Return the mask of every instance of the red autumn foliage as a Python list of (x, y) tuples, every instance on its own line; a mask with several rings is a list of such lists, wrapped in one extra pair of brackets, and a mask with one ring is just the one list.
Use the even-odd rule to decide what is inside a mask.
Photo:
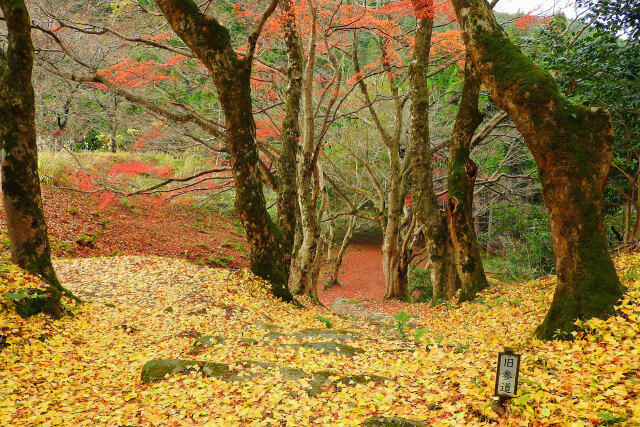
[(134, 153), (144, 147), (144, 141), (149, 138), (157, 138), (163, 135), (161, 130), (164, 122), (160, 122), (149, 132), (142, 134), (138, 140), (135, 143), (132, 150)]
[(525, 29), (538, 24), (547, 24), (552, 21), (552, 17), (537, 16), (532, 14), (532, 12), (529, 12), (514, 21), (514, 25), (519, 29)]
[(91, 176), (85, 172), (81, 170), (77, 170), (69, 176), (71, 181), (76, 187), (79, 191), (88, 192), (95, 191), (98, 187), (94, 181), (98, 176)]
[[(42, 190), (44, 211), (54, 257), (79, 257), (123, 255), (153, 255), (183, 258), (202, 263), (208, 263), (219, 257), (229, 257), (229, 267), (246, 267), (248, 263), (246, 251), (241, 246), (246, 244), (242, 231), (236, 228), (231, 219), (218, 216), (214, 212), (202, 213), (167, 203), (162, 199), (150, 197), (132, 197), (128, 199), (136, 209), (114, 202), (118, 200), (113, 193), (88, 194), (66, 191), (43, 185)], [(0, 196), (0, 240), (6, 238), (6, 219)], [(81, 245), (74, 242), (83, 235), (95, 237), (95, 242), (90, 245)], [(111, 203), (102, 203), (110, 199)]]
[(122, 174), (130, 176), (141, 174), (153, 175), (161, 177), (172, 176), (173, 168), (169, 166), (159, 167), (143, 163), (141, 162), (131, 161), (115, 165), (111, 168), (108, 175), (115, 176)]
[[(170, 58), (166, 64), (158, 64), (150, 60), (139, 62), (132, 59), (128, 58), (109, 67), (99, 71), (97, 74), (103, 77), (110, 83), (119, 86), (129, 88), (136, 88), (150, 84), (155, 84), (164, 80), (172, 80), (176, 78), (159, 71), (159, 69), (166, 68), (178, 62), (184, 58), (181, 54)], [(91, 84), (102, 90), (106, 89), (102, 84)]]

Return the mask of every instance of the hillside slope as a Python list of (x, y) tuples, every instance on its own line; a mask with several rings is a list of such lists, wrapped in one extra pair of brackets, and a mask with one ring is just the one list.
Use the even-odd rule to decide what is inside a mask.
[[(151, 199), (134, 197), (102, 207), (92, 194), (61, 190), (42, 184), (43, 203), (54, 257), (80, 257), (126, 255), (151, 255), (179, 257), (214, 266), (239, 267), (248, 266), (247, 253), (242, 229), (231, 220), (207, 211), (198, 210), (189, 205), (152, 203)], [(0, 252), (8, 249), (9, 242), (6, 233), (6, 221), (0, 197)]]

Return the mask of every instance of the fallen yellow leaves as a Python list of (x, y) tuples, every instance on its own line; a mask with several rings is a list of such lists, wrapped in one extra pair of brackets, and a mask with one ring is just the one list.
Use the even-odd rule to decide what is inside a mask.
[[(198, 267), (181, 260), (152, 257), (125, 257), (58, 260), (55, 265), (65, 285), (88, 302), (75, 308), (74, 315), (56, 321), (40, 315), (24, 320), (15, 314), (4, 294), (38, 281), (12, 266), (3, 264), (0, 282), (0, 333), (6, 340), (0, 352), (0, 425), (245, 425), (358, 425), (371, 416), (398, 416), (436, 425), (481, 425), (501, 421), (506, 425), (640, 424), (640, 323), (640, 254), (623, 254), (616, 264), (628, 292), (612, 319), (586, 321), (574, 342), (541, 342), (533, 337), (533, 328), (542, 320), (555, 284), (553, 276), (523, 284), (496, 284), (473, 303), (432, 308), (423, 304), (412, 305), (406, 339), (399, 336), (393, 324), (377, 326), (363, 320), (343, 318), (317, 307), (298, 309), (269, 297), (267, 286), (244, 271), (235, 272)], [(491, 408), (497, 352), (507, 345), (522, 354), (519, 395), (509, 402), (506, 418), (501, 419)], [(227, 364), (231, 372), (240, 372), (237, 381), (206, 376), (198, 368), (145, 384), (140, 381), (142, 366), (151, 359), (193, 359)], [(195, 339), (207, 335), (219, 337), (199, 349), (196, 357), (191, 353)], [(330, 320), (337, 333), (323, 337), (318, 314)], [(308, 392), (317, 373), (327, 371), (326, 380), (316, 394)], [(364, 350), (347, 354), (318, 344), (329, 342)], [(249, 360), (264, 364), (247, 365)]]

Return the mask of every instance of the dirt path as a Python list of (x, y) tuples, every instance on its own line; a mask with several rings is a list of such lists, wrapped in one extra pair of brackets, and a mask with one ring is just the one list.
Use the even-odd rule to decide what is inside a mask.
[(326, 290), (322, 287), (319, 291), (320, 299), (326, 304), (331, 304), (338, 298), (365, 300), (382, 300), (385, 291), (384, 284), (384, 280), (381, 257), (381, 245), (374, 243), (358, 243), (350, 246), (345, 255), (338, 279), (343, 285), (339, 285)]
[(324, 290), (323, 283), (319, 284), (319, 296), (321, 301), (329, 307), (334, 306), (334, 309), (339, 310), (334, 304), (338, 299), (348, 300), (349, 304), (341, 304), (340, 310), (361, 317), (369, 317), (388, 320), (389, 316), (403, 310), (408, 310), (412, 305), (402, 301), (390, 300), (384, 300), (385, 287), (381, 254), (381, 243), (354, 243), (348, 249), (337, 279), (343, 284)]

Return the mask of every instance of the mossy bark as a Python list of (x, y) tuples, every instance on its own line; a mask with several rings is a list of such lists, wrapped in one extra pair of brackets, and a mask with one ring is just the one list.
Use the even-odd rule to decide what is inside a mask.
[(447, 208), (447, 213), (450, 235), (453, 243), (455, 264), (461, 283), (461, 291), (457, 302), (469, 301), (473, 300), (479, 291), (489, 286), (487, 281), (482, 262), (481, 255), (473, 223), (472, 212), (474, 187), (477, 174), (477, 167), (470, 157), (471, 142), (475, 131), (482, 121), (482, 116), (478, 109), (478, 100), (480, 85), (480, 80), (467, 53), (465, 64), (464, 84), (458, 112), (449, 146), (449, 162)]
[(607, 318), (625, 290), (620, 283), (607, 248), (604, 230), (603, 195), (613, 152), (614, 135), (610, 117), (606, 110), (573, 104), (563, 97), (551, 75), (537, 66), (514, 45), (496, 21), (485, 0), (453, 0), (455, 11), (463, 32), (463, 38), (478, 73), (497, 105), (509, 115), (524, 138), (536, 162), (549, 215), (553, 252), (558, 281), (551, 308), (536, 334), (542, 339), (552, 339), (558, 331), (566, 333), (575, 329), (574, 320), (594, 317)]
[(408, 264), (406, 254), (403, 253), (401, 242), (402, 240), (400, 231), (402, 219), (403, 201), (407, 191), (399, 188), (401, 184), (400, 179), (394, 172), (400, 169), (399, 163), (391, 170), (389, 195), (387, 199), (388, 207), (386, 222), (384, 220), (382, 252), (383, 271), (386, 286), (385, 299), (399, 299), (403, 300), (407, 298), (408, 290), (407, 274)]
[(250, 85), (252, 58), (239, 58), (232, 48), (229, 31), (214, 18), (203, 14), (192, 0), (156, 0), (156, 4), (159, 8), (176, 34), (185, 42), (208, 70), (216, 87), (225, 118), (227, 138), (236, 191), (235, 209), (245, 231), (250, 251), (251, 271), (270, 282), (272, 293), (283, 300), (292, 301), (293, 299), (288, 287), (288, 272), (289, 266), (286, 260), (284, 239), (281, 231), (272, 221), (267, 211), (258, 163), (259, 159), (256, 138), (256, 129), (252, 111), (252, 103)]
[(286, 263), (290, 265), (292, 255), (295, 236), (296, 219), (298, 207), (297, 196), (296, 156), (300, 135), (299, 118), (300, 110), (300, 101), (302, 90), (303, 55), (301, 42), (298, 33), (292, 0), (280, 0), (279, 4), (283, 14), (285, 35), (285, 44), (287, 49), (288, 65), (287, 75), (288, 85), (285, 104), (285, 116), (282, 123), (281, 140), (281, 150), (278, 160), (278, 199), (277, 204), (279, 225), (283, 235), (283, 242)]
[(313, 301), (317, 302), (317, 283), (314, 279), (314, 267), (319, 248), (320, 232), (317, 211), (317, 197), (320, 190), (317, 177), (319, 172), (315, 150), (315, 127), (313, 103), (314, 74), (316, 54), (317, 22), (317, 11), (313, 8), (310, 12), (312, 19), (310, 24), (311, 28), (305, 67), (303, 75), (302, 88), (303, 136), (302, 151), (298, 160), (298, 200), (300, 211), (300, 218), (302, 229), (302, 241), (296, 255), (296, 269), (292, 278), (292, 287), (296, 293), (309, 295)]
[(434, 291), (432, 301), (435, 302), (451, 298), (456, 291), (459, 283), (453, 260), (452, 249), (446, 221), (446, 214), (440, 207), (434, 190), (432, 161), (433, 155), (430, 145), (429, 122), (429, 103), (428, 70), (433, 22), (431, 18), (420, 18), (416, 30), (411, 64), (409, 70), (411, 105), (412, 172), (412, 197), (414, 213), (417, 219), (418, 227), (422, 231), (427, 255), (427, 262)]
[(13, 262), (31, 273), (41, 276), (50, 285), (47, 293), (51, 296), (41, 303), (40, 311), (55, 315), (61, 314), (60, 299), (62, 288), (51, 263), (50, 246), (43, 209), (38, 168), (38, 158), (36, 138), (34, 90), (32, 84), (33, 52), (29, 14), (24, 2), (20, 0), (0, 0), (0, 6), (5, 17), (8, 33), (8, 49), (6, 53), (0, 49), (0, 149), (2, 177), (2, 189), (4, 208), (6, 215)]

